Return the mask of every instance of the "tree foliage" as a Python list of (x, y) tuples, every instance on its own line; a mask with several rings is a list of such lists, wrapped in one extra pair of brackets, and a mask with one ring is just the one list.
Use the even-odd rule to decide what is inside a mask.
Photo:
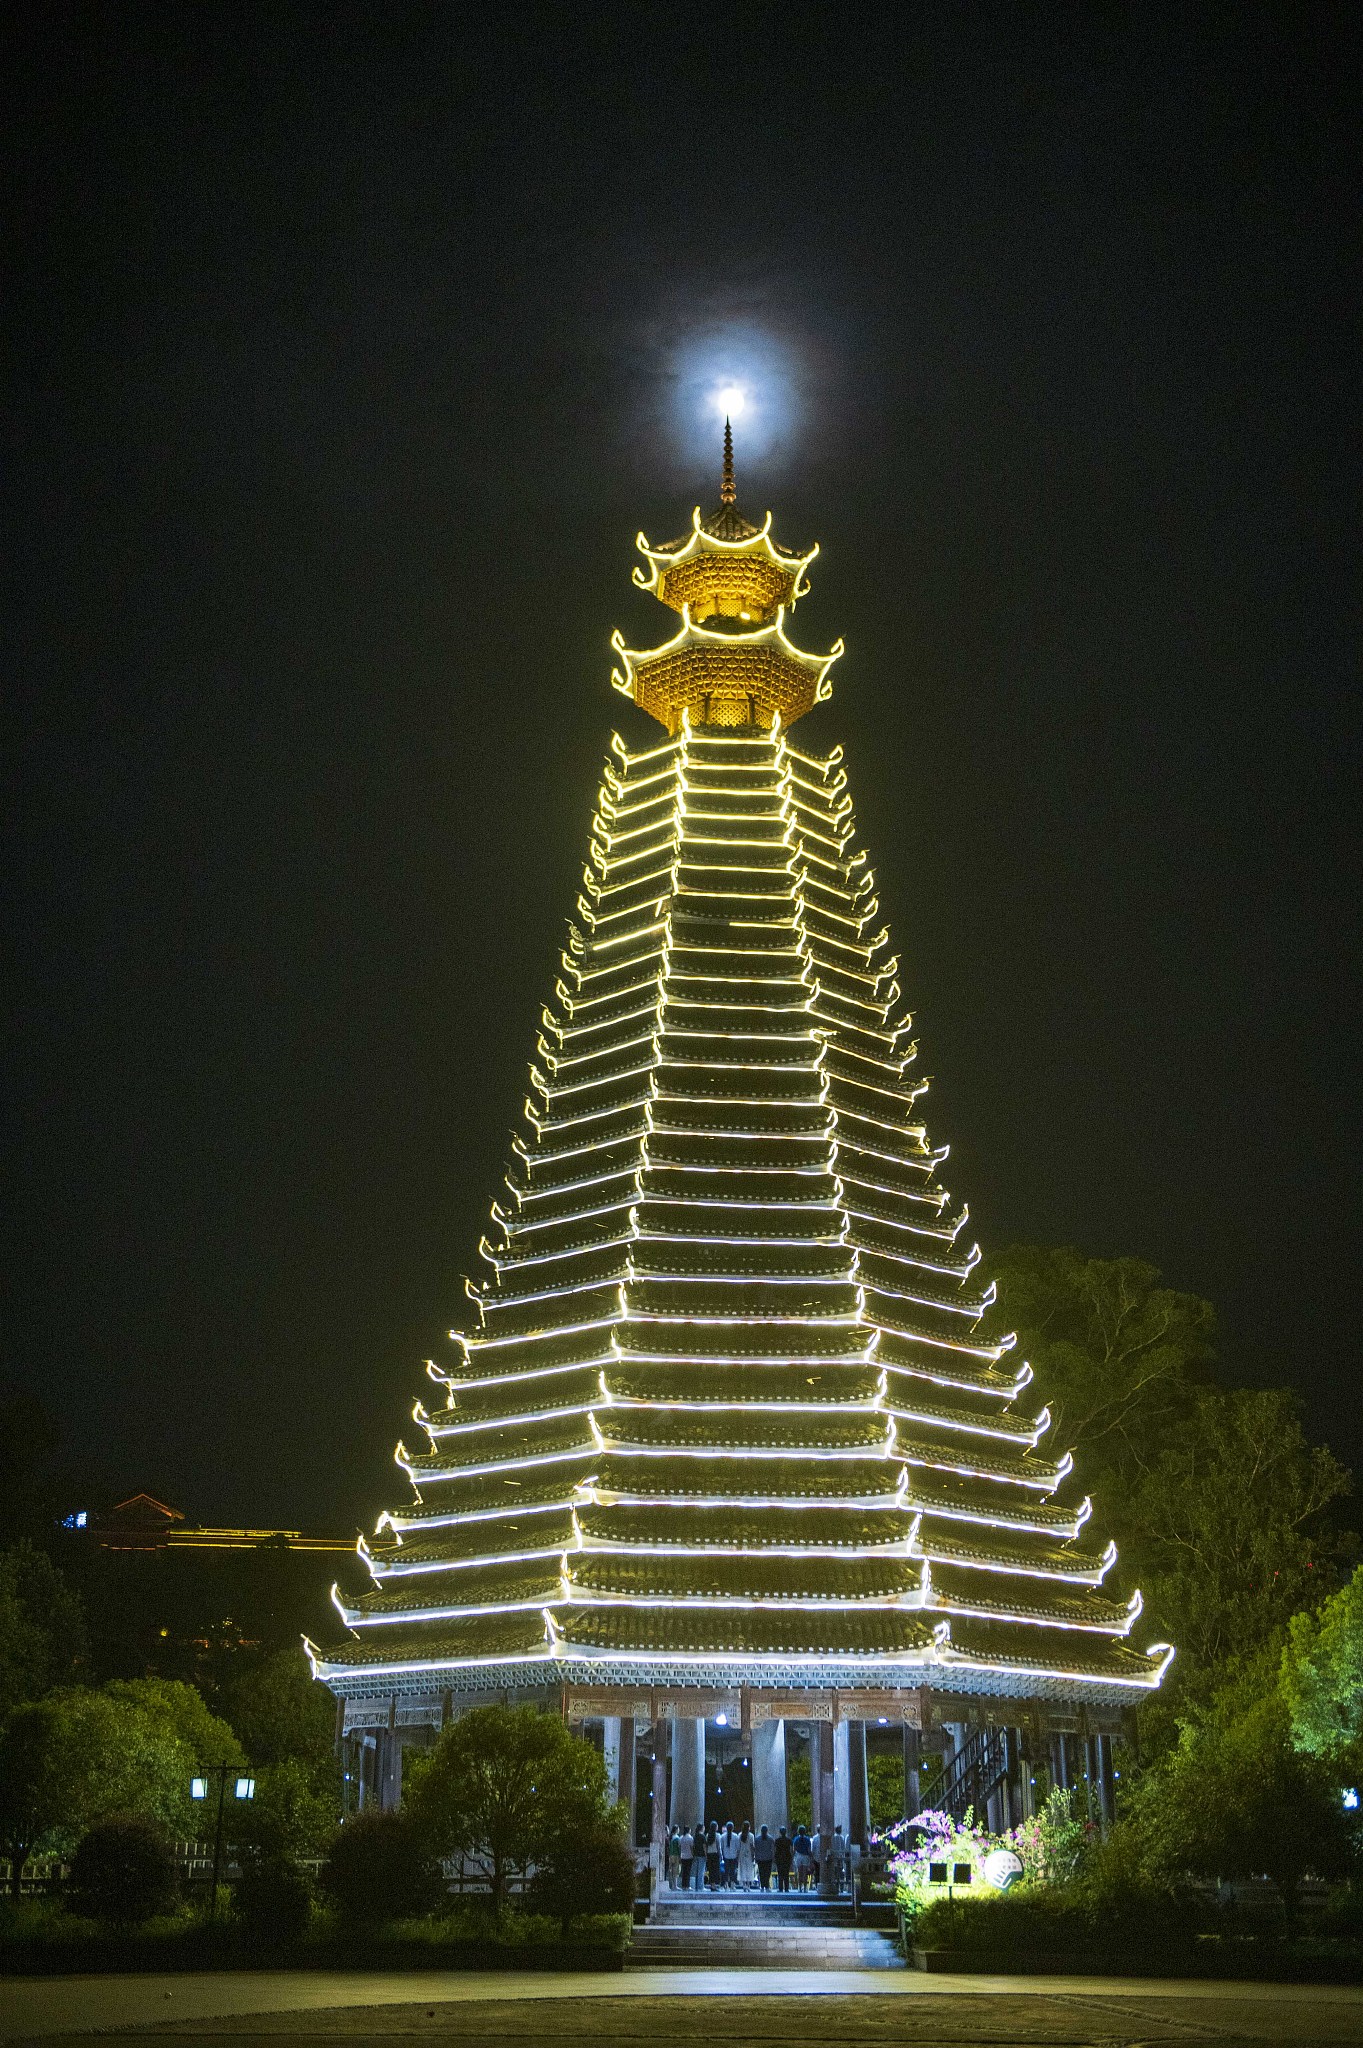
[(232, 1726), (211, 1711), (194, 1685), (159, 1677), (111, 1681), (103, 1689), (103, 1696), (138, 1711), (179, 1745), (188, 1764), (199, 1771), (224, 1763), (239, 1767), (249, 1759)]
[(354, 1927), (376, 1926), (389, 1919), (430, 1912), (444, 1895), (439, 1871), (424, 1834), (407, 1813), (365, 1812), (347, 1821), (336, 1836), (321, 1873), (320, 1884), (345, 1922)]
[(1326, 1510), (1350, 1490), (1350, 1476), (1326, 1448), (1307, 1444), (1297, 1417), (1295, 1398), (1284, 1390), (1203, 1393), (1178, 1431), (1162, 1445), (1130, 1495), (1128, 1512), (1140, 1530), (1133, 1561), (1141, 1568), (1151, 1618), (1194, 1668), (1206, 1669), (1280, 1639), (1292, 1612), (1320, 1597), (1336, 1567), (1341, 1543), (1327, 1524)]
[(599, 1817), (565, 1829), (549, 1845), (536, 1866), (530, 1889), (532, 1903), (559, 1919), (563, 1940), (569, 1940), (573, 1920), (584, 1915), (631, 1912), (635, 1893), (636, 1880), (635, 1857), (626, 1845), (623, 1830), (614, 1817)]
[(253, 1941), (264, 1946), (288, 1944), (303, 1938), (312, 1917), (312, 1885), (307, 1873), (288, 1856), (249, 1856), (243, 1863), (232, 1893), (232, 1911)]
[(1153, 1441), (1160, 1441), (1185, 1413), (1196, 1391), (1207, 1384), (1215, 1353), (1216, 1321), (1213, 1306), (1195, 1295), (1162, 1287), (1157, 1269), (1139, 1259), (1094, 1259), (1071, 1247), (1051, 1248), (1018, 1244), (1007, 1248), (990, 1262), (1000, 1293), (993, 1319), (1018, 1335), (1018, 1356), (1030, 1360), (1052, 1417), (1055, 1444), (1081, 1452), (1085, 1481), (1142, 1467)]
[(1281, 1684), (1295, 1745), (1303, 1752), (1324, 1759), (1357, 1777), (1363, 1764), (1363, 1566), (1359, 1566), (1348, 1583), (1324, 1602), (1318, 1613), (1303, 1612), (1292, 1617), (1282, 1661)]
[(218, 1705), (238, 1734), (251, 1761), (261, 1769), (291, 1761), (301, 1766), (319, 1789), (333, 1789), (338, 1769), (334, 1753), (335, 1700), (326, 1687), (312, 1678), (306, 1661), (296, 1645), (260, 1658), (243, 1655), (233, 1661), (216, 1693)]
[(571, 1831), (591, 1832), (604, 1821), (606, 1780), (604, 1761), (590, 1743), (571, 1733), (557, 1716), (533, 1708), (488, 1706), (472, 1709), (444, 1730), (412, 1804), (418, 1823), (438, 1855), (477, 1854), (487, 1858), (494, 1909), (502, 1908), (511, 1874), (524, 1875), (532, 1864), (548, 1858)]
[(1216, 1334), (1214, 1310), (1198, 1296), (1162, 1287), (1157, 1269), (1137, 1259), (1090, 1259), (1075, 1249), (1014, 1245), (995, 1262), (1000, 1294), (992, 1322), (1018, 1331), (1018, 1352), (1034, 1366), (1037, 1393), (1051, 1409), (1053, 1447), (1074, 1449), (1081, 1483), (1095, 1494), (1098, 1523), (1117, 1538), (1121, 1581), (1144, 1591), (1148, 1634), (1177, 1644), (1176, 1686), (1205, 1692), (1222, 1660), (1280, 1640), (1291, 1613), (1328, 1592), (1343, 1547), (1330, 1511), (1349, 1489), (1349, 1476), (1327, 1449), (1306, 1442), (1289, 1392), (1217, 1388), (1211, 1380)]
[(25, 1538), (0, 1553), (0, 1721), (19, 1703), (41, 1698), (50, 1691), (74, 1682), (88, 1648), (81, 1600), (49, 1558)]
[(285, 1860), (323, 1855), (335, 1836), (340, 1817), (338, 1799), (330, 1789), (319, 1790), (305, 1766), (291, 1758), (265, 1768), (257, 1778), (255, 1797), (248, 1812), (239, 1816), (241, 1823), (237, 1838), (256, 1860)]
[(178, 1897), (178, 1878), (174, 1858), (164, 1831), (154, 1822), (138, 1816), (118, 1815), (98, 1822), (85, 1834), (76, 1849), (71, 1868), (71, 1894), (78, 1911), (119, 1926), (134, 1926), (171, 1909)]
[(1124, 1805), (1124, 1825), (1136, 1833), (1146, 1873), (1171, 1885), (1187, 1872), (1215, 1879), (1269, 1875), (1277, 1885), (1291, 1927), (1302, 1881), (1306, 1876), (1337, 1877), (1348, 1873), (1354, 1851), (1353, 1831), (1329, 1771), (1293, 1746), (1289, 1713), (1277, 1682), (1277, 1657), (1270, 1648), (1249, 1659), (1180, 1724), (1176, 1747), (1140, 1777)]
[(175, 1830), (186, 1827), (192, 1761), (173, 1733), (154, 1722), (141, 1708), (99, 1693), (70, 1690), (18, 1707), (0, 1732), (0, 1842), (14, 1865), (16, 1893), (23, 1862), (39, 1848), (67, 1849), (94, 1824), (114, 1814), (136, 1814)]

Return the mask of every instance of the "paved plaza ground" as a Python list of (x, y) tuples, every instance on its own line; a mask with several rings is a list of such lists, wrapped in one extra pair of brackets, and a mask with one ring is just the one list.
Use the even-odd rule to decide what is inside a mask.
[(1363, 1989), (1084, 1979), (929, 1978), (914, 1972), (849, 1973), (698, 1970), (612, 1976), (364, 1975), (268, 1972), (175, 1977), (98, 1977), (0, 1981), (0, 2033), (7, 2041), (42, 2040), (45, 2048), (102, 2040), (174, 2048), (203, 2041), (215, 2048), (276, 2048), (283, 2037), (352, 2048), (411, 2039), (470, 2048), (575, 2048), (670, 2048), (680, 2042), (773, 2048), (1028, 2048), (1143, 2048), (1165, 2043), (1292, 2044), (1292, 2048), (1363, 2042)]

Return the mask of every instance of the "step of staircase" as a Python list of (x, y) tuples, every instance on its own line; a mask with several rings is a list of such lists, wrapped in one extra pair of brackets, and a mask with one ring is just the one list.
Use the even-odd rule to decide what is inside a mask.
[(893, 1937), (874, 1930), (828, 1924), (811, 1917), (808, 1925), (727, 1923), (707, 1914), (689, 1922), (671, 1918), (636, 1928), (626, 1958), (626, 1968), (730, 1969), (873, 1970), (904, 1968), (904, 1960)]
[(830, 1927), (852, 1927), (856, 1924), (850, 1899), (827, 1899), (814, 1895), (761, 1895), (746, 1897), (741, 1894), (674, 1894), (664, 1891), (653, 1902), (647, 1923), (651, 1926), (678, 1924), (703, 1927)]

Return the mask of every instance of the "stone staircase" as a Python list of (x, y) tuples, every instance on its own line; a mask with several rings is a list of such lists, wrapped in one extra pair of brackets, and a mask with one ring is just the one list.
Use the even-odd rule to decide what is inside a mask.
[(625, 1968), (839, 1970), (859, 1971), (904, 1968), (892, 1927), (887, 1930), (854, 1924), (850, 1902), (776, 1895), (769, 1898), (665, 1894), (653, 1905), (647, 1924), (635, 1928)]

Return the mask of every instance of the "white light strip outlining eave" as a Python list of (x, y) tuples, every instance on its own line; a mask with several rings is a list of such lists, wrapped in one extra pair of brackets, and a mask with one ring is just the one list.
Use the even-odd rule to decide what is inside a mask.
[(590, 1437), (568, 1449), (527, 1455), (512, 1459), (440, 1469), (421, 1466), (405, 1455), (394, 1459), (406, 1473), (414, 1487), (449, 1483), (467, 1479), (478, 1480), (508, 1472), (531, 1470), (566, 1462), (581, 1462), (599, 1456), (599, 1446)]
[(552, 1407), (485, 1417), (443, 1426), (434, 1418), (415, 1418), (434, 1442), (443, 1442), (486, 1432), (568, 1419), (574, 1416), (590, 1414), (596, 1404), (589, 1401), (569, 1406)]
[(1120, 1621), (1083, 1621), (1003, 1606), (971, 1605), (950, 1596), (938, 1595), (923, 1602), (924, 1611), (944, 1614), (952, 1619), (972, 1619), (1022, 1627), (1041, 1627), (1102, 1637), (1112, 1641), (1125, 1641), (1138, 1615), (1130, 1613)]
[[(963, 1283), (982, 1261), (982, 1254), (978, 1244), (973, 1245), (964, 1262), (955, 1264), (933, 1259), (923, 1253), (864, 1243), (849, 1231), (847, 1241), (863, 1258), (882, 1259)], [(873, 1279), (867, 1282), (873, 1288), (876, 1284)], [(856, 1213), (848, 1209), (849, 1218)]]
[(1033, 1450), (1049, 1425), (1049, 1414), (1044, 1424), (1021, 1429), (1006, 1429), (986, 1418), (956, 1418), (899, 1404), (892, 1395), (887, 1395), (883, 1402), (884, 1412), (893, 1415), (896, 1421), (910, 1423), (925, 1429), (940, 1429), (984, 1437)]
[(566, 1662), (605, 1667), (622, 1664), (694, 1670), (733, 1662), (738, 1669), (804, 1670), (821, 1675), (832, 1663), (847, 1670), (938, 1671), (972, 1671), (1011, 1680), (1029, 1679), (1106, 1691), (1114, 1687), (1128, 1693), (1155, 1691), (1176, 1654), (1171, 1645), (1150, 1645), (1151, 1671), (1135, 1676), (1069, 1670), (1064, 1667), (991, 1662), (963, 1651), (946, 1658), (935, 1640), (912, 1652), (829, 1653), (730, 1651), (601, 1650), (560, 1640), (550, 1644), (547, 1637), (543, 1645), (524, 1652), (485, 1652), (477, 1656), (378, 1660), (371, 1663), (328, 1661), (324, 1652), (305, 1637), (305, 1647), (314, 1677), (336, 1688), (367, 1680), (384, 1682), (396, 1677), (424, 1677), (444, 1672), (540, 1669), (551, 1671)]
[(1048, 1540), (1075, 1540), (1089, 1518), (1091, 1503), (1086, 1499), (1068, 1517), (1058, 1510), (1051, 1510), (1051, 1518), (1038, 1520), (1021, 1505), (1011, 1514), (992, 1513), (987, 1509), (962, 1504), (920, 1499), (909, 1493), (907, 1500), (928, 1519), (961, 1522), (973, 1527), (994, 1528), (1010, 1534), (1034, 1536)]
[(976, 1557), (965, 1556), (936, 1544), (919, 1529), (916, 1534), (912, 1553), (945, 1568), (977, 1571), (994, 1576), (1036, 1578), (1061, 1584), (1100, 1587), (1117, 1556), (1116, 1545), (1111, 1542), (1102, 1557), (1090, 1560), (1087, 1569), (1071, 1571), (996, 1555)]
[[(560, 1500), (519, 1504), (511, 1502), (491, 1508), (460, 1510), (416, 1516), (398, 1510), (381, 1515), (376, 1533), (386, 1525), (398, 1536), (415, 1534), (472, 1524), (538, 1515), (561, 1515), (571, 1512), (575, 1492), (587, 1486), (589, 1481), (580, 1481)], [(557, 1553), (563, 1546), (559, 1544), (552, 1547)]]

